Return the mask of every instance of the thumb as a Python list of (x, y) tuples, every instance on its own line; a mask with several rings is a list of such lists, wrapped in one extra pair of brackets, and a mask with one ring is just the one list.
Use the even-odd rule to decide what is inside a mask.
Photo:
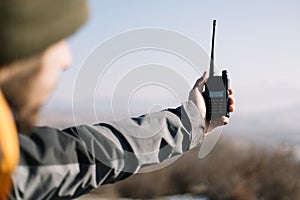
[(198, 80), (197, 80), (193, 88), (194, 89), (198, 88), (198, 89), (200, 92), (203, 91), (203, 88), (206, 82), (207, 82), (208, 76), (207, 72), (205, 70), (203, 74)]

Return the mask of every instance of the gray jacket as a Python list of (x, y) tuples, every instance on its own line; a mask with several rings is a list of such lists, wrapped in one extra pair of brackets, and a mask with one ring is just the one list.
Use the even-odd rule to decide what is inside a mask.
[(137, 172), (143, 167), (160, 163), (165, 160), (174, 156), (179, 155), (188, 150), (200, 144), (204, 136), (204, 123), (197, 107), (190, 101), (175, 109), (167, 109), (159, 112), (141, 116), (137, 118), (133, 118), (109, 123), (100, 123), (93, 125), (82, 125), (61, 130), (47, 127), (37, 127), (29, 137), (19, 134), (20, 150), (20, 161), (13, 175), (13, 189), (9, 199), (32, 199), (36, 200), (43, 199), (72, 199), (84, 194), (101, 185), (118, 181), (123, 179)]

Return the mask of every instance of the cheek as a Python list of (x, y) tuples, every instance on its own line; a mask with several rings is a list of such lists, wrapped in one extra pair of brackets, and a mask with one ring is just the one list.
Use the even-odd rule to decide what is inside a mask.
[(45, 70), (41, 70), (39, 74), (34, 78), (30, 85), (28, 85), (28, 89), (26, 93), (26, 98), (23, 99), (23, 103), (22, 112), (20, 112), (20, 120), (24, 120), (19, 122), (22, 124), (28, 125), (34, 123), (38, 117), (38, 112), (47, 100), (52, 92), (54, 88), (54, 87), (59, 79), (61, 71), (55, 70), (56, 71), (51, 70), (47, 70), (43, 69)]
[(71, 56), (69, 48), (67, 44), (63, 41), (61, 41), (49, 47), (44, 53), (42, 57), (41, 64), (41, 70), (35, 82), (33, 93), (34, 94), (38, 95), (36, 102), (40, 104), (44, 103), (56, 85), (60, 77), (62, 72), (71, 64)]
[(58, 80), (59, 81), (62, 71), (58, 69), (54, 68), (48, 68), (44, 70), (43, 70), (41, 75), (38, 81), (39, 85), (39, 92), (45, 96), (47, 96), (44, 98), (47, 98), (57, 84)]
[(55, 68), (42, 68), (39, 74), (36, 78), (32, 85), (29, 97), (30, 99), (30, 104), (34, 107), (39, 107), (43, 105), (46, 101), (52, 92), (58, 81), (60, 77), (62, 71)]
[(43, 83), (44, 87), (53, 88), (57, 83), (61, 75), (62, 71), (58, 69), (54, 68), (53, 69), (49, 68), (44, 71), (43, 75), (39, 81), (41, 82), (39, 83)]

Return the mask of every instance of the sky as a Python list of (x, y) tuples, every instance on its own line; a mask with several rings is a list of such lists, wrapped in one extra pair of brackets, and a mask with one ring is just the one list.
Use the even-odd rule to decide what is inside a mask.
[[(235, 115), (244, 114), (280, 113), (286, 110), (296, 113), (300, 107), (300, 83), (299, 79), (300, 71), (300, 15), (299, 11), (300, 2), (295, 0), (285, 1), (261, 1), (257, 0), (249, 1), (232, 1), (166, 0), (162, 1), (130, 0), (125, 1), (89, 0), (90, 17), (88, 22), (75, 34), (67, 39), (73, 55), (73, 63), (70, 69), (63, 74), (56, 90), (45, 107), (44, 111), (60, 109), (72, 110), (72, 103), (77, 103), (83, 107), (88, 104), (105, 113), (104, 109), (108, 106), (116, 108), (124, 106), (129, 109), (130, 114), (159, 110), (165, 106), (173, 106), (184, 99), (183, 93), (188, 94), (188, 89), (208, 66), (209, 60), (199, 51), (201, 62), (195, 61), (196, 64), (203, 63), (207, 66), (199, 66), (195, 69), (181, 57), (157, 48), (137, 50), (124, 55), (115, 60), (111, 59), (111, 65), (102, 77), (90, 70), (83, 79), (79, 77), (93, 56), (93, 63), (99, 64), (108, 57), (97, 55), (95, 60), (94, 52), (101, 48), (106, 53), (119, 51), (122, 45), (127, 42), (136, 43), (134, 41), (123, 39), (124, 43), (116, 42), (121, 37), (136, 30), (162, 30), (170, 35), (172, 45), (180, 50), (180, 46), (187, 43), (181, 43), (185, 38), (191, 50), (188, 55), (197, 54), (189, 42), (197, 44), (208, 56), (211, 46), (212, 20), (217, 19), (215, 54), (215, 61), (217, 72), (224, 68), (228, 69), (231, 87), (235, 90), (236, 105), (237, 109)], [(161, 81), (165, 78), (171, 80), (176, 79), (176, 89), (153, 84), (143, 85), (144, 82), (135, 82), (136, 86), (127, 87), (128, 93), (122, 93), (123, 81), (127, 78), (135, 79), (134, 74), (142, 79), (150, 81), (152, 77)], [(86, 88), (92, 87), (93, 93), (86, 93), (75, 94), (79, 83)], [(98, 76), (97, 81), (89, 85), (89, 76), (90, 72), (90, 77)], [(145, 40), (149, 40), (150, 35), (148, 31), (143, 35)], [(174, 91), (180, 95), (179, 100), (173, 95)], [(127, 103), (121, 104), (123, 94)], [(126, 110), (122, 110), (115, 113), (122, 115)], [(162, 43), (166, 42), (164, 38), (157, 38)], [(163, 82), (163, 86), (173, 83)], [(138, 72), (139, 69), (143, 69), (145, 73)], [(105, 45), (109, 46), (108, 50), (104, 49)], [(183, 82), (177, 82), (177, 78)], [(79, 98), (74, 100), (73, 96)], [(160, 65), (162, 70), (158, 70)]]

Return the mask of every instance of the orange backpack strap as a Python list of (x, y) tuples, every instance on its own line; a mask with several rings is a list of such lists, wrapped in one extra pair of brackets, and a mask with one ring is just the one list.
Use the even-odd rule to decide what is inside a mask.
[(0, 189), (0, 200), (5, 199), (9, 193), (11, 188), (11, 176), (19, 160), (19, 147), (17, 131), (11, 111), (0, 89), (0, 180), (1, 184)]

